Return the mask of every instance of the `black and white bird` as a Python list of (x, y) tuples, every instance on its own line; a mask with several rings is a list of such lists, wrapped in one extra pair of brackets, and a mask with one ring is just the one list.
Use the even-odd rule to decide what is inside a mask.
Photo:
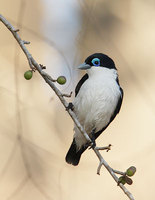
[[(119, 112), (121, 107), (123, 96), (123, 91), (119, 84), (118, 76), (114, 61), (106, 55), (101, 53), (95, 53), (86, 58), (85, 62), (78, 67), (79, 69), (83, 70), (87, 70), (87, 72), (82, 78), (77, 85), (75, 91), (75, 98), (73, 104), (74, 111), (79, 121), (85, 130), (92, 140), (97, 138), (108, 126)], [(89, 145), (84, 137), (79, 130), (75, 124), (74, 129), (74, 134), (73, 141), (70, 147), (66, 156), (66, 162), (73, 165), (78, 165), (82, 153), (87, 149)]]

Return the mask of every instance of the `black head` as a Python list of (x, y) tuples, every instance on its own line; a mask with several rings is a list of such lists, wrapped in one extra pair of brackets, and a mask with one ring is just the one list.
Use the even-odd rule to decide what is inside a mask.
[(91, 66), (100, 67), (98, 66), (102, 67), (105, 67), (111, 69), (116, 69), (114, 61), (109, 57), (107, 55), (100, 53), (96, 53), (94, 54), (93, 54), (86, 58), (85, 63)]

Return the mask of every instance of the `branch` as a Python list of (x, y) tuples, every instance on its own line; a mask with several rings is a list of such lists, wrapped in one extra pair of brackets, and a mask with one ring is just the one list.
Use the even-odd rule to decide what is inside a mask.
[[(84, 136), (90, 145), (91, 146), (92, 145), (92, 141), (79, 122), (75, 114), (71, 109), (66, 109), (68, 108), (68, 104), (66, 100), (63, 98), (67, 95), (63, 95), (53, 82), (54, 82), (54, 79), (48, 74), (44, 72), (42, 66), (38, 64), (29, 52), (26, 46), (24, 46), (30, 43), (21, 39), (18, 33), (19, 31), (19, 29), (15, 29), (1, 14), (0, 16), (0, 20), (10, 31), (11, 32), (23, 51), (26, 56), (30, 67), (33, 71), (37, 70), (48, 85), (53, 89), (55, 93), (58, 97), (68, 113), (80, 131)], [(126, 188), (122, 183), (119, 183), (118, 178), (115, 173), (124, 174), (123, 172), (120, 172), (112, 169), (108, 164), (103, 158), (99, 150), (103, 150), (105, 149), (109, 150), (110, 148), (110, 144), (108, 147), (102, 148), (104, 147), (98, 148), (100, 147), (95, 147), (93, 150), (98, 158), (99, 160), (99, 165), (97, 170), (97, 174), (100, 174), (100, 170), (103, 165), (105, 167), (116, 182), (118, 185), (124, 192), (128, 197), (130, 200), (134, 200), (134, 198), (132, 195)]]

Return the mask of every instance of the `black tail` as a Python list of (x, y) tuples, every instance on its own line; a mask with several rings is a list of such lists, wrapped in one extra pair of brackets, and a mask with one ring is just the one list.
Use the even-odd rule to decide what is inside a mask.
[(78, 164), (80, 160), (80, 158), (82, 154), (88, 147), (87, 145), (82, 147), (82, 148), (77, 151), (77, 146), (74, 138), (73, 141), (69, 149), (65, 159), (67, 160), (65, 161), (69, 164), (71, 164), (75, 166), (78, 165)]

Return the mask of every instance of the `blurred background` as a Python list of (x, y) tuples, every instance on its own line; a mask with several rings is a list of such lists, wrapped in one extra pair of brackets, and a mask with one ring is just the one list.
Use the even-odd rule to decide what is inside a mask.
[[(102, 52), (113, 58), (118, 69), (121, 86), (124, 90), (124, 99), (121, 111), (115, 120), (97, 141), (97, 146), (114, 145), (109, 153), (102, 152), (103, 158), (115, 169), (124, 171), (132, 165), (136, 166), (137, 172), (133, 179), (133, 185), (127, 187), (136, 199), (155, 199), (154, 186), (155, 172), (155, 95), (155, 61), (154, 57), (155, 47), (155, 2), (151, 0), (133, 0), (129, 1), (119, 0), (115, 1), (109, 0), (59, 0), (55, 1), (47, 0), (0, 0), (0, 13), (11, 22), (13, 26), (20, 29), (19, 33), (23, 40), (32, 42), (27, 47), (37, 62), (46, 66), (46, 71), (54, 78), (64, 74), (67, 78), (67, 83), (63, 86), (57, 85), (62, 92), (69, 93), (73, 91), (82, 74), (77, 70), (77, 66), (89, 55), (96, 52)], [(73, 135), (73, 123), (54, 93), (36, 71), (30, 81), (25, 80), (23, 76), (24, 72), (29, 69), (27, 59), (12, 35), (1, 22), (0, 25), (0, 141), (0, 200), (7, 200), (50, 200), (54, 199), (61, 200), (97, 199), (101, 198), (110, 200), (117, 199), (122, 200), (127, 198), (103, 166), (100, 177), (96, 173), (98, 160), (92, 150), (86, 151), (83, 155), (79, 166), (75, 167), (65, 164), (65, 156), (71, 143)]]

